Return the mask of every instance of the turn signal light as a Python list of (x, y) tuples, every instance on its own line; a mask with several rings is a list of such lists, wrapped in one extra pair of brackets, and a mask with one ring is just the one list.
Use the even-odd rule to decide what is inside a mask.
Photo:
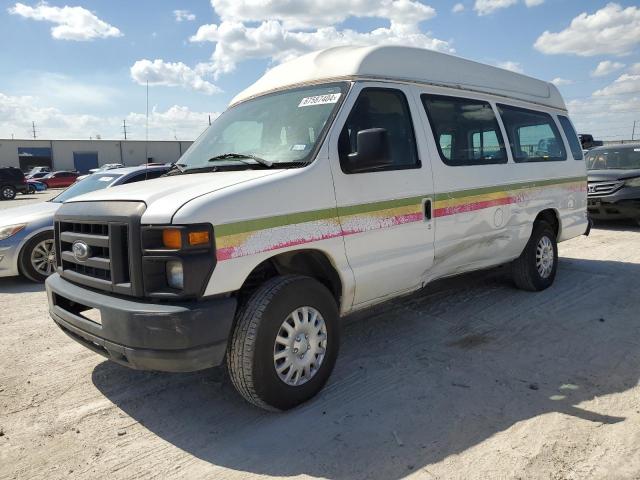
[(182, 244), (181, 231), (177, 229), (166, 229), (162, 231), (162, 238), (164, 247), (172, 249), (182, 249)]
[(210, 241), (209, 231), (195, 231), (188, 233), (188, 241), (191, 246), (204, 245), (209, 245)]

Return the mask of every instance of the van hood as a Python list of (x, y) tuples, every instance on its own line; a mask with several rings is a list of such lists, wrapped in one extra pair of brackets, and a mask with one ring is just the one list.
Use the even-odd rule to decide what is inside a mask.
[(137, 201), (144, 202), (147, 206), (146, 217), (148, 213), (155, 220), (161, 218), (168, 223), (174, 213), (186, 203), (198, 197), (243, 183), (255, 181), (266, 176), (277, 175), (285, 170), (279, 169), (277, 170), (252, 170), (198, 173), (191, 174), (175, 175), (104, 189), (74, 197), (64, 203), (115, 201)]

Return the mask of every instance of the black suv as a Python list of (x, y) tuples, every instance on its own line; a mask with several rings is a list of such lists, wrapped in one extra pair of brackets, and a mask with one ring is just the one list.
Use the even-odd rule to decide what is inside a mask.
[(595, 148), (589, 151), (586, 158), (588, 173), (588, 212), (591, 218), (596, 220), (613, 219), (630, 219), (636, 221), (640, 226), (640, 143), (613, 145)]
[(18, 192), (26, 193), (28, 189), (28, 186), (23, 173), (20, 169), (13, 167), (0, 167), (0, 200), (13, 200)]

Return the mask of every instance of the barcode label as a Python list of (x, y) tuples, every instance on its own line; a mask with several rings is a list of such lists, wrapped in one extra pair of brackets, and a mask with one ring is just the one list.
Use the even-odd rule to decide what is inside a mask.
[(332, 104), (337, 103), (342, 93), (336, 93), (332, 94), (321, 95), (308, 97), (303, 98), (297, 107), (302, 107), (319, 105), (326, 104)]

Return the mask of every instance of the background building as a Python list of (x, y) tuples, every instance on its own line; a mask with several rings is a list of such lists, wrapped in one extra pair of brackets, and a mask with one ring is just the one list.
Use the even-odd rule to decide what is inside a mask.
[(134, 166), (149, 162), (168, 163), (176, 162), (193, 142), (187, 141), (157, 141), (109, 140), (22, 140), (0, 139), (0, 166), (14, 166), (26, 171), (35, 166), (47, 166), (54, 170), (77, 170), (85, 174), (89, 169), (109, 163), (121, 163), (127, 166)]

